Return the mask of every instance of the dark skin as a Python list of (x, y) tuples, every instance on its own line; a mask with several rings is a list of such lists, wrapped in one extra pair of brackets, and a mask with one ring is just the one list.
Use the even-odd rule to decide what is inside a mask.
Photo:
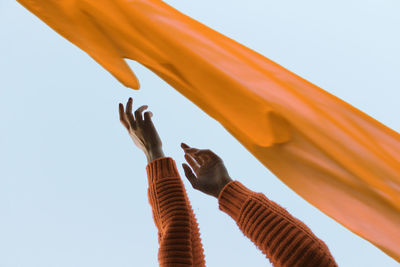
[[(186, 176), (193, 188), (207, 194), (217, 198), (224, 186), (232, 180), (227, 171), (221, 158), (209, 149), (202, 149), (194, 148), (182, 143), (181, 146), (185, 154), (184, 156), (188, 164), (182, 164)], [(153, 114), (149, 111), (143, 112), (149, 107), (145, 105), (138, 108), (132, 113), (133, 100), (129, 97), (125, 110), (123, 104), (119, 103), (119, 111), (120, 121), (127, 130), (134, 142), (144, 153), (149, 163), (159, 158), (165, 157), (162, 147), (162, 142), (154, 125), (152, 119)]]

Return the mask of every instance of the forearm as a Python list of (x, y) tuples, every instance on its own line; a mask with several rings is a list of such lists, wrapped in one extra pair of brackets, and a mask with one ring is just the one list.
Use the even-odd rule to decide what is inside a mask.
[(242, 232), (255, 243), (260, 250), (267, 256), (275, 267), (280, 266), (308, 266), (312, 267), (317, 266), (337, 266), (326, 245), (312, 233), (310, 229), (304, 224), (292, 216), (284, 209), (277, 204), (266, 198), (263, 194), (250, 191), (239, 182), (235, 181), (228, 184), (221, 192), (219, 196), (219, 201), (220, 209), (230, 215), (237, 223)]
[(180, 178), (174, 161), (170, 158), (162, 157), (150, 162), (146, 168), (149, 180), (149, 201), (152, 207), (154, 220), (159, 232), (159, 260), (160, 266), (176, 266), (179, 264), (187, 264), (191, 266), (204, 266), (204, 259), (199, 232), (195, 218), (185, 191), (184, 186)]

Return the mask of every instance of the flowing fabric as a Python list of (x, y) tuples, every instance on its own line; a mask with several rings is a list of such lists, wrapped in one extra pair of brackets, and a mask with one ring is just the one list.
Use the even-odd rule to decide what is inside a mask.
[(288, 186), (316, 207), (355, 233), (371, 242), (396, 260), (400, 262), (400, 135), (394, 131), (350, 105), (259, 54), (181, 13), (162, 1), (153, 0), (19, 0), (19, 2), (59, 33), (85, 51), (126, 86), (137, 89), (140, 85), (123, 58), (135, 60), (154, 72), (222, 125), (260, 161)]

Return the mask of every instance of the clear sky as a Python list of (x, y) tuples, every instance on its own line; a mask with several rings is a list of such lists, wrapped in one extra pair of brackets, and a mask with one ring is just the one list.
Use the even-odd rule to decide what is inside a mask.
[[(0, 267), (95, 267), (157, 266), (157, 235), (147, 198), (146, 160), (142, 152), (137, 149), (118, 120), (117, 104), (133, 96), (135, 107), (147, 103), (154, 114), (153, 118), (163, 140), (166, 154), (173, 157), (179, 166), (184, 160), (179, 145), (182, 140), (193, 146), (212, 149), (222, 157), (231, 176), (241, 181), (252, 190), (262, 192), (308, 225), (316, 235), (325, 241), (340, 266), (349, 267), (399, 266), (396, 262), (368, 242), (355, 235), (306, 202), (276, 178), (216, 122), (155, 75), (134, 61), (130, 63), (141, 83), (141, 90), (135, 91), (125, 88), (82, 51), (56, 33), (15, 1), (0, 0)], [(395, 130), (400, 131), (399, 103), (400, 65), (400, 2), (396, 0), (337, 0), (333, 1), (307, 0), (254, 0), (248, 1), (226, 0), (167, 0), (172, 6), (268, 57), (305, 78), (347, 101)], [(229, 216), (219, 211), (216, 200), (192, 189), (188, 181), (184, 182), (199, 223), (208, 266), (271, 266), (263, 254), (242, 234)]]

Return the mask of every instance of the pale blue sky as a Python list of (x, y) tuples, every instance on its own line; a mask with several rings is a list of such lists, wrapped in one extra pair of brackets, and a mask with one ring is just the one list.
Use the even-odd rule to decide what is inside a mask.
[[(267, 195), (309, 226), (328, 246), (340, 266), (399, 266), (396, 262), (366, 241), (355, 235), (303, 200), (275, 177), (217, 123), (156, 76), (135, 62), (130, 63), (142, 85), (141, 90), (135, 91), (125, 88), (81, 50), (65, 40), (15, 1), (0, 0), (0, 267), (62, 267), (157, 266), (157, 236), (147, 198), (146, 162), (143, 154), (133, 144), (118, 119), (117, 104), (132, 96), (136, 105), (148, 104), (165, 145), (166, 154), (175, 158), (179, 167), (184, 158), (179, 146), (181, 140), (198, 147), (212, 149), (223, 158), (231, 176), (241, 181), (249, 188)], [(275, 1), (267, 0), (238, 1), (234, 0), (167, 0), (176, 8), (272, 59), (305, 78), (354, 105), (395, 130), (400, 131), (399, 105), (400, 63), (400, 2), (396, 0)], [(229, 216), (219, 211), (216, 200), (192, 189), (184, 179), (188, 194), (198, 219), (206, 255), (207, 266), (271, 266), (259, 250), (242, 234)]]

